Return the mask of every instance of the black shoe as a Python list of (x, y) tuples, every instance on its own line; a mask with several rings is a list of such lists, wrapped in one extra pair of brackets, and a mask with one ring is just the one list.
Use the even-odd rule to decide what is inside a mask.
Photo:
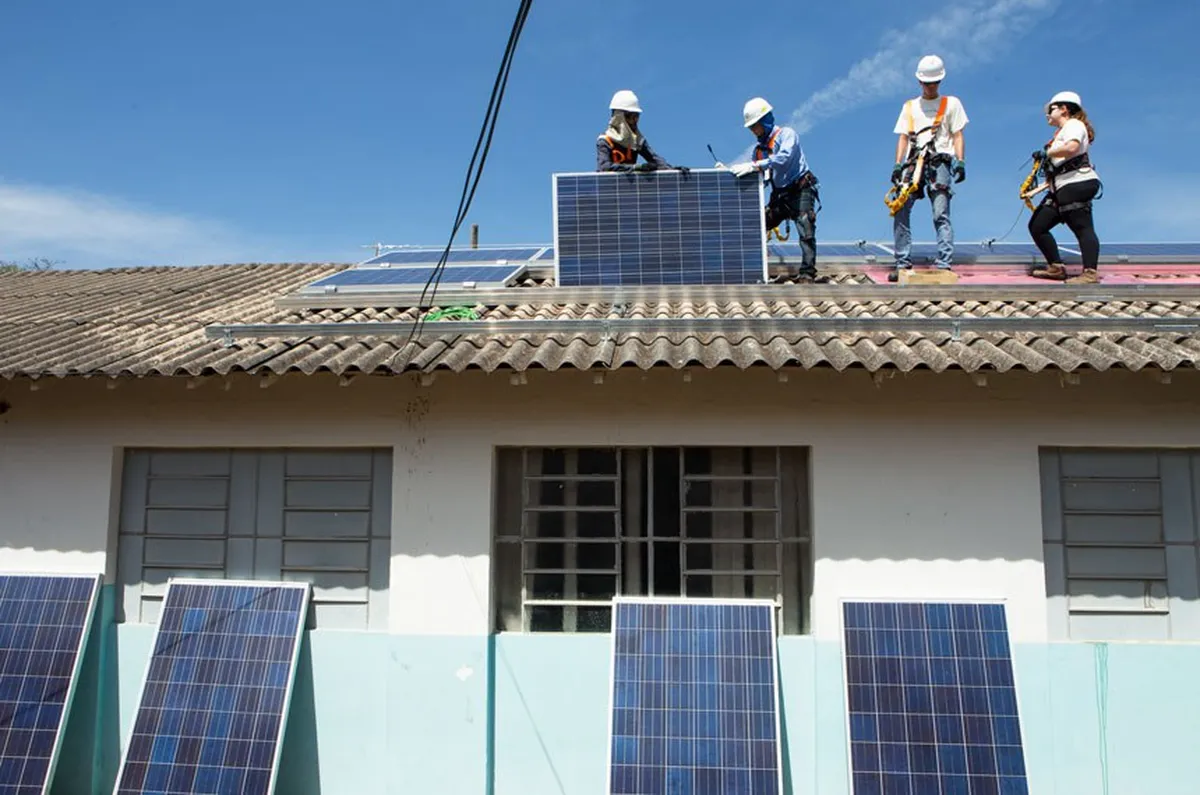
[[(900, 268), (894, 268), (888, 275), (886, 280), (890, 283), (894, 283), (898, 282), (898, 276)], [(903, 268), (906, 270), (911, 270), (911, 268)]]
[(827, 276), (821, 276), (814, 270), (812, 271), (800, 271), (795, 278), (795, 284), (823, 284), (830, 283), (831, 279)]

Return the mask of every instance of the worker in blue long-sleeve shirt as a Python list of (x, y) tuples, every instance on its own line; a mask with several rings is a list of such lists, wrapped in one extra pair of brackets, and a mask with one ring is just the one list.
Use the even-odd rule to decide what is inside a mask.
[[(664, 159), (654, 152), (637, 127), (642, 110), (635, 92), (628, 90), (620, 90), (615, 93), (610, 103), (611, 116), (608, 128), (596, 141), (597, 171), (649, 171), (672, 168)], [(644, 161), (640, 164), (636, 163), (639, 154)]]
[(738, 177), (757, 172), (764, 172), (772, 187), (765, 213), (765, 228), (771, 231), (790, 218), (796, 225), (802, 258), (797, 281), (806, 283), (829, 281), (817, 275), (815, 233), (817, 208), (819, 204), (819, 182), (809, 167), (797, 133), (790, 127), (776, 124), (772, 106), (764, 98), (756, 97), (746, 103), (743, 110), (744, 126), (756, 136), (757, 143), (752, 160), (729, 168)]

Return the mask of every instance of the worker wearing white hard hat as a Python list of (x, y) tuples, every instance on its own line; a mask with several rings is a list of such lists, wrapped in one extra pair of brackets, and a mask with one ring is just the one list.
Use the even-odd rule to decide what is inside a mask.
[(752, 160), (729, 167), (739, 177), (758, 172), (764, 173), (771, 186), (771, 193), (765, 212), (765, 228), (770, 231), (789, 220), (795, 224), (801, 251), (801, 264), (796, 280), (802, 283), (825, 282), (826, 278), (817, 276), (815, 231), (817, 209), (819, 205), (819, 182), (810, 169), (797, 133), (793, 128), (775, 123), (772, 105), (763, 97), (755, 97), (746, 102), (743, 108), (743, 125), (757, 138)]
[[(1092, 165), (1089, 151), (1096, 134), (1077, 92), (1063, 91), (1054, 95), (1044, 108), (1048, 124), (1057, 130), (1050, 142), (1041, 150), (1034, 152), (1033, 157), (1042, 162), (1049, 187), (1041, 203), (1033, 213), (1028, 226), (1031, 237), (1045, 258), (1046, 265), (1033, 270), (1032, 275), (1039, 278), (1077, 283), (1099, 283), (1098, 262), (1100, 244), (1094, 228), (1092, 205), (1101, 188), (1100, 177)], [(1076, 236), (1082, 258), (1083, 270), (1079, 276), (1069, 278), (1051, 229), (1064, 222)]]
[[(608, 128), (598, 137), (596, 145), (597, 171), (648, 171), (673, 168), (652, 149), (639, 129), (639, 121), (642, 111), (638, 97), (632, 90), (619, 90), (613, 95), (609, 108), (611, 112)], [(636, 159), (640, 156), (644, 162), (638, 164)]]
[(939, 94), (939, 88), (947, 73), (943, 60), (938, 55), (926, 55), (919, 60), (915, 75), (921, 87), (921, 95), (904, 103), (894, 128), (898, 138), (892, 175), (892, 183), (912, 182), (919, 155), (924, 152), (923, 171), (918, 180), (918, 189), (893, 216), (894, 247), (896, 271), (889, 275), (889, 281), (896, 281), (900, 268), (911, 268), (911, 215), (913, 203), (927, 195), (930, 199), (937, 242), (936, 268), (952, 269), (954, 245), (953, 227), (950, 218), (950, 205), (953, 194), (952, 183), (962, 182), (966, 177), (963, 130), (969, 121), (962, 103), (957, 97)]

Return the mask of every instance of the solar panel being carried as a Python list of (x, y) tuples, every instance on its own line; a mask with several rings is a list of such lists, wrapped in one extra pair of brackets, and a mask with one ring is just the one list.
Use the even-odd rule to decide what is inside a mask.
[(894, 792), (963, 795), (1028, 795), (1028, 786), (1005, 612), (1003, 604), (848, 602), (843, 605), (846, 675), (854, 795), (886, 795)]
[(761, 177), (739, 179), (726, 170), (707, 169), (682, 172), (554, 174), (554, 246), (556, 254), (556, 284), (561, 286), (604, 285), (754, 284), (767, 282), (766, 250)]
[(776, 668), (775, 606), (772, 602), (757, 600), (618, 598), (614, 600), (614, 644), (608, 794), (621, 795), (673, 795), (679, 793), (780, 795), (783, 791)]
[(116, 795), (150, 793), (240, 793), (246, 795), (266, 795), (273, 790), (298, 651), (311, 589), (307, 583), (274, 583), (171, 580), (168, 586), (129, 741), (125, 750), (115, 791)]
[(99, 575), (0, 574), (0, 792), (13, 795), (39, 795), (49, 791), (89, 629), (100, 582)]

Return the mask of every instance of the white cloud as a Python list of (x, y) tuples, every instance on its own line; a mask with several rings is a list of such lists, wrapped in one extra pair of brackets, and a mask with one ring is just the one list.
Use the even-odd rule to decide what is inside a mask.
[(803, 134), (820, 122), (869, 103), (892, 96), (913, 86), (916, 63), (923, 54), (936, 53), (946, 61), (948, 70), (960, 70), (988, 62), (1004, 54), (1006, 47), (1033, 23), (1053, 12), (1060, 0), (964, 0), (951, 3), (937, 13), (904, 30), (887, 32), (877, 51), (854, 64), (848, 72), (815, 92), (791, 114), (790, 124)]
[(246, 237), (224, 223), (138, 207), (115, 198), (85, 192), (26, 184), (0, 183), (0, 260), (22, 260), (32, 257), (45, 257), (63, 261), (67, 267), (108, 267), (138, 265), (195, 264), (246, 261), (253, 250), (263, 248), (251, 244)]

